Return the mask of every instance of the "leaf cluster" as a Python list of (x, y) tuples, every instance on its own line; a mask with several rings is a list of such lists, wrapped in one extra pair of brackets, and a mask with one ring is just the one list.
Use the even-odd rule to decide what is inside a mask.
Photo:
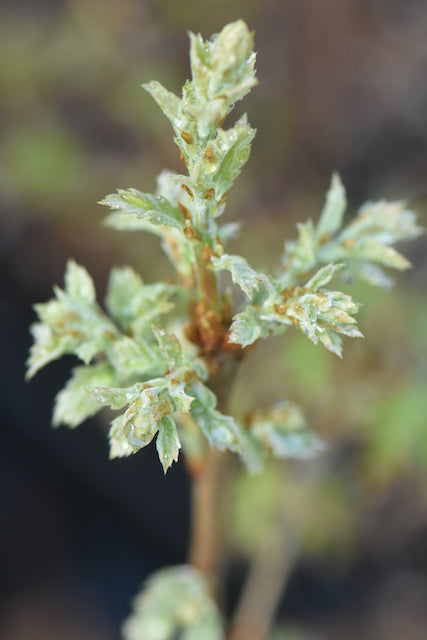
[[(28, 377), (33, 376), (41, 367), (66, 354), (76, 355), (83, 363), (73, 369), (70, 380), (56, 398), (52, 423), (74, 427), (106, 405), (118, 413), (110, 423), (111, 456), (129, 455), (156, 439), (158, 453), (165, 472), (177, 458), (183, 441), (188, 453), (203, 451), (205, 440), (213, 447), (239, 452), (250, 469), (259, 469), (269, 451), (280, 457), (302, 457), (320, 450), (319, 441), (307, 428), (299, 410), (289, 403), (274, 406), (240, 422), (217, 410), (217, 398), (211, 387), (211, 378), (223, 375), (228, 363), (236, 363), (255, 341), (282, 333), (289, 327), (296, 327), (310, 339), (340, 356), (342, 349), (341, 336), (361, 337), (355, 318), (359, 305), (348, 295), (329, 286), (338, 273), (345, 279), (358, 278), (383, 287), (392, 283), (384, 268), (406, 269), (410, 263), (391, 245), (418, 235), (414, 214), (401, 203), (382, 202), (364, 205), (349, 224), (343, 224), (346, 207), (345, 189), (335, 174), (317, 225), (310, 220), (298, 226), (298, 240), (286, 243), (276, 274), (258, 272), (243, 256), (226, 254), (224, 244), (237, 230), (236, 225), (218, 224), (229, 190), (247, 160), (255, 133), (244, 115), (229, 129), (222, 128), (225, 118), (256, 83), (253, 37), (243, 21), (236, 21), (205, 42), (200, 35), (190, 34), (191, 79), (185, 83), (180, 98), (155, 81), (144, 85), (170, 122), (187, 175), (164, 171), (159, 175), (156, 195), (130, 188), (118, 190), (101, 201), (112, 210), (105, 222), (118, 230), (144, 230), (157, 235), (176, 272), (176, 282), (147, 284), (129, 267), (112, 270), (104, 310), (97, 304), (94, 284), (86, 270), (71, 260), (67, 265), (64, 290), (56, 286), (54, 299), (34, 306), (39, 320), (32, 328), (34, 341), (29, 360)], [(188, 316), (180, 322), (179, 340), (168, 328), (168, 315), (179, 295), (187, 306)], [(239, 305), (222, 283), (222, 272), (226, 270), (244, 295)]]

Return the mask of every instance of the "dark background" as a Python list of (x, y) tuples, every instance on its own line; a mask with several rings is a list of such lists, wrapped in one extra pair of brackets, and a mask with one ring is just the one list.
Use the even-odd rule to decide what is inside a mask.
[[(272, 266), (286, 235), (294, 235), (294, 221), (317, 216), (333, 170), (338, 170), (347, 188), (351, 211), (368, 198), (406, 199), (419, 214), (421, 225), (426, 222), (427, 176), (427, 4), (421, 0), (246, 0), (186, 1), (91, 0), (3, 2), (0, 8), (0, 164), (1, 266), (0, 313), (2, 348), (0, 479), (0, 637), (10, 640), (118, 639), (120, 625), (143, 578), (156, 567), (185, 561), (189, 512), (188, 481), (182, 464), (175, 465), (165, 479), (152, 446), (128, 460), (109, 462), (103, 422), (94, 420), (73, 432), (49, 427), (53, 398), (67, 378), (72, 359), (52, 364), (29, 384), (24, 381), (33, 303), (50, 297), (53, 283), (61, 284), (68, 256), (85, 265), (96, 281), (101, 300), (111, 265), (130, 263), (149, 282), (170, 273), (154, 238), (118, 234), (101, 226), (103, 212), (96, 202), (119, 186), (153, 190), (161, 168), (181, 169), (169, 124), (139, 84), (155, 78), (177, 93), (188, 75), (188, 29), (209, 36), (230, 21), (242, 17), (255, 32), (259, 85), (235, 112), (247, 111), (258, 132), (250, 159), (230, 199), (227, 220), (242, 217), (246, 228), (236, 247), (254, 263)], [(427, 380), (425, 238), (404, 248), (415, 269), (399, 278), (393, 294), (367, 292), (364, 332), (369, 340), (348, 347), (348, 360), (331, 364), (330, 355), (312, 355), (297, 341), (287, 340), (283, 352), (293, 396), (305, 405), (314, 425), (333, 439), (336, 455), (329, 471), (346, 489), (347, 511), (357, 515), (345, 528), (345, 553), (323, 543), (298, 561), (283, 598), (280, 619), (324, 638), (423, 640), (427, 633), (427, 507), (425, 487), (427, 456), (425, 384)], [(254, 395), (269, 397), (275, 372), (267, 366)], [(325, 540), (333, 538), (334, 518), (322, 512), (317, 515)], [(240, 568), (230, 576), (230, 603), (239, 585)]]

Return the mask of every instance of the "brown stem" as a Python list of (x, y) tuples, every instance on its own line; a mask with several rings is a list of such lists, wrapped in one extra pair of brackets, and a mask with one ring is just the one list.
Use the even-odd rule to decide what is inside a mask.
[(220, 533), (221, 529), (219, 516), (220, 504), (221, 470), (224, 455), (219, 450), (208, 448), (203, 464), (192, 479), (192, 517), (189, 560), (191, 564), (205, 574), (215, 579), (220, 559)]
[(212, 269), (210, 264), (209, 255), (205, 250), (207, 245), (203, 246), (201, 243), (195, 250), (195, 263), (198, 285), (198, 293), (199, 299), (204, 301), (207, 309), (218, 311), (219, 304), (218, 293), (218, 284), (217, 275)]
[(290, 529), (286, 527), (286, 522), (281, 513), (260, 545), (254, 558), (235, 614), (227, 636), (228, 640), (266, 640), (270, 631), (277, 607), (296, 557), (298, 544), (295, 535), (290, 534)]
[[(191, 532), (189, 555), (189, 563), (213, 579), (215, 588), (217, 587), (218, 573), (221, 564), (222, 552), (221, 492), (226, 479), (226, 454), (215, 448), (206, 446), (204, 460), (192, 472), (192, 509)], [(236, 364), (232, 364), (231, 357), (218, 376), (211, 379), (210, 388), (216, 393), (218, 410), (226, 412), (228, 397), (231, 385), (236, 369)]]

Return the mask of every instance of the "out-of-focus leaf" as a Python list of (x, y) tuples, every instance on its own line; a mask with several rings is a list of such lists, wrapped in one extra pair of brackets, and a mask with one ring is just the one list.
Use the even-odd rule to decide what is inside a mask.
[(65, 275), (65, 291), (72, 299), (79, 300), (89, 305), (96, 303), (96, 295), (93, 280), (85, 268), (79, 265), (73, 260), (68, 260), (67, 269)]
[(377, 406), (373, 408), (372, 422), (375, 426), (370, 435), (370, 449), (368, 453), (368, 459), (374, 475), (386, 476), (408, 467), (412, 469), (416, 466), (423, 468), (427, 468), (427, 433), (426, 426), (427, 404), (425, 381), (421, 379), (408, 381), (398, 389), (392, 389)]
[(179, 636), (181, 640), (225, 640), (220, 615), (210, 595), (210, 586), (203, 575), (192, 567), (184, 565), (158, 571), (148, 580), (135, 600), (132, 614), (126, 621), (123, 628), (123, 635), (125, 640), (174, 640)]
[(266, 449), (271, 451), (277, 458), (309, 458), (323, 450), (325, 446), (317, 435), (307, 429), (306, 421), (300, 409), (295, 404), (288, 402), (281, 402), (267, 411), (255, 413), (252, 417), (250, 430), (262, 445)]
[(368, 203), (361, 207), (356, 217), (347, 226), (342, 227), (346, 201), (345, 191), (338, 175), (334, 174), (324, 207), (316, 228), (310, 220), (302, 225), (298, 225), (299, 237), (297, 241), (287, 242), (282, 260), (282, 269), (277, 278), (282, 287), (298, 284), (315, 268), (328, 263), (342, 262), (346, 265), (341, 274), (344, 279), (351, 277), (364, 280), (374, 285), (389, 288), (393, 282), (384, 272), (381, 267), (387, 267), (405, 271), (410, 265), (409, 261), (391, 245), (416, 237), (423, 231), (417, 226), (414, 212), (406, 209), (403, 203), (382, 201), (375, 203)]
[(341, 228), (347, 203), (345, 190), (338, 173), (333, 173), (331, 185), (326, 197), (326, 201), (317, 225), (317, 239), (321, 242), (325, 239), (330, 239), (331, 236)]

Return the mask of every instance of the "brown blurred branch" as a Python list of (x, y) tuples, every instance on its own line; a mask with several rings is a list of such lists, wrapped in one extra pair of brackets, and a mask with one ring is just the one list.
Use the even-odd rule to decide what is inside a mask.
[(281, 506), (275, 521), (260, 544), (249, 569), (249, 574), (243, 589), (240, 601), (231, 624), (227, 640), (266, 640), (270, 631), (279, 602), (296, 559), (299, 545), (297, 536), (290, 526), (285, 514), (285, 507)]

